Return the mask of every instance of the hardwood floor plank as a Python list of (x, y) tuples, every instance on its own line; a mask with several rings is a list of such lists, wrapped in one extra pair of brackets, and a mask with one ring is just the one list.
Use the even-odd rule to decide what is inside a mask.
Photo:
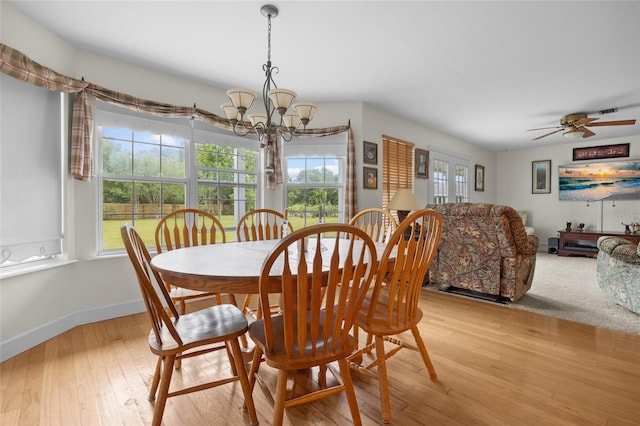
[[(550, 425), (556, 426), (636, 425), (640, 415), (640, 336), (560, 320), (489, 303), (433, 292), (424, 292), (420, 303), (425, 313), (420, 329), (440, 380), (432, 383), (417, 351), (402, 350), (388, 362), (393, 425), (477, 426)], [(149, 326), (145, 315), (133, 315), (76, 328), (0, 364), (0, 424), (24, 426), (38, 424), (149, 425), (153, 414), (153, 405), (147, 399), (156, 359), (148, 349), (147, 338)], [(248, 416), (242, 408), (243, 396), (238, 383), (169, 399), (164, 416), (164, 424), (248, 424)], [(352, 421), (344, 395), (336, 396), (286, 410), (285, 425), (347, 425)], [(361, 373), (352, 372), (363, 425), (381, 424), (377, 381)], [(187, 359), (176, 376), (176, 385), (191, 384), (230, 368), (223, 353), (218, 351), (197, 364)], [(271, 424), (272, 408), (259, 389), (253, 395), (260, 424)], [(313, 371), (310, 377), (299, 377), (299, 386), (313, 387), (315, 379)], [(275, 380), (275, 373), (265, 365), (261, 372), (269, 382)], [(190, 309), (206, 306), (193, 303)]]

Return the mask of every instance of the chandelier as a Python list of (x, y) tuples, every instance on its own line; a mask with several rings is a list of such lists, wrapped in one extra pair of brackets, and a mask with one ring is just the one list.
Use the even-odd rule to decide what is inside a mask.
[[(263, 66), (266, 77), (262, 93), (263, 102), (266, 113), (258, 113), (246, 114), (256, 98), (256, 93), (248, 89), (234, 88), (228, 90), (227, 94), (231, 102), (220, 106), (233, 127), (234, 133), (239, 136), (245, 136), (250, 133), (257, 133), (262, 146), (271, 146), (279, 136), (285, 141), (290, 141), (294, 135), (302, 134), (318, 108), (316, 104), (309, 102), (303, 102), (293, 103), (297, 95), (294, 91), (286, 89), (278, 89), (272, 75), (280, 70), (271, 64), (271, 17), (275, 18), (278, 14), (278, 8), (272, 5), (263, 5), (260, 10), (263, 16), (268, 19), (268, 41), (267, 62)], [(247, 115), (249, 122), (244, 121)]]

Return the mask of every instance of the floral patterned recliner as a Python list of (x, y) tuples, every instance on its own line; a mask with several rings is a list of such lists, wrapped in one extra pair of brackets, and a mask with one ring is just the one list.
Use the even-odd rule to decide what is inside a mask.
[(451, 286), (498, 297), (503, 296), (514, 302), (521, 298), (530, 288), (532, 283), (539, 241), (538, 237), (526, 234), (523, 222), (519, 214), (510, 206), (480, 203), (448, 203), (444, 204), (430, 204), (425, 207), (438, 211), (443, 217), (443, 231), (438, 253), (431, 266), (429, 273), (429, 283), (441, 286)]
[(619, 237), (609, 236), (603, 236), (598, 239), (597, 244), (599, 250), (596, 263), (597, 282), (606, 297), (616, 303), (640, 315), (640, 245)]

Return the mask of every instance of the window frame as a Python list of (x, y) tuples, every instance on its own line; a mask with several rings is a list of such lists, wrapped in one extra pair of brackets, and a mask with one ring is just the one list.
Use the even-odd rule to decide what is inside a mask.
[[(184, 208), (200, 208), (198, 187), (201, 182), (198, 173), (200, 169), (197, 163), (196, 144), (209, 144), (233, 148), (234, 166), (238, 166), (236, 158), (244, 153), (238, 151), (249, 150), (255, 152), (255, 169), (251, 174), (256, 175), (255, 182), (242, 186), (254, 188), (256, 206), (261, 205), (262, 168), (261, 163), (262, 154), (257, 139), (251, 138), (231, 137), (227, 133), (192, 118), (177, 118), (165, 119), (148, 114), (130, 111), (101, 101), (96, 107), (95, 130), (97, 150), (96, 177), (98, 181), (97, 202), (97, 217), (96, 245), (98, 255), (108, 255), (124, 252), (124, 247), (110, 248), (104, 246), (104, 181), (109, 180), (137, 183), (184, 184)], [(166, 131), (160, 134), (176, 136), (181, 134), (184, 140), (184, 177), (163, 177), (161, 172), (158, 176), (137, 176), (132, 166), (131, 174), (103, 173), (103, 135), (101, 130), (105, 123), (102, 113), (123, 115), (134, 122), (150, 120), (154, 124), (158, 124), (159, 128), (169, 128), (173, 125), (177, 130), (173, 133)], [(235, 175), (232, 182), (222, 182), (218, 179), (213, 186), (222, 187), (238, 187), (238, 168), (232, 168), (214, 168), (217, 173), (231, 173)], [(234, 225), (226, 227), (228, 235), (235, 234), (235, 224), (244, 210), (237, 208), (234, 197)], [(121, 128), (131, 128), (124, 117)], [(160, 204), (160, 215), (165, 216), (161, 199)], [(135, 221), (136, 211), (132, 209), (132, 220)], [(162, 165), (162, 148), (158, 155)], [(148, 241), (151, 249), (155, 251), (155, 245)], [(135, 196), (131, 202), (136, 203)]]
[[(283, 167), (282, 204), (285, 209), (289, 209), (288, 200), (288, 196), (289, 190), (293, 188), (300, 189), (338, 189), (337, 222), (342, 223), (346, 220), (345, 211), (345, 203), (347, 179), (347, 138), (343, 135), (339, 134), (322, 138), (322, 143), (316, 144), (310, 144), (308, 140), (300, 139), (295, 139), (287, 143), (283, 148)], [(326, 159), (336, 160), (338, 169), (337, 177), (339, 178), (337, 182), (313, 182), (295, 183), (288, 180), (289, 175), (288, 168), (290, 159), (304, 159), (305, 163), (311, 159), (321, 159), (325, 160), (324, 169), (327, 170), (326, 163)], [(306, 209), (305, 211), (304, 222), (306, 226), (310, 226), (307, 224)], [(318, 223), (325, 223), (325, 216), (322, 220), (318, 219)]]

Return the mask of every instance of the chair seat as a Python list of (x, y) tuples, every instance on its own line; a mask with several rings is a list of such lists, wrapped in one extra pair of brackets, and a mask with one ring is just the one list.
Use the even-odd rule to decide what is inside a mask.
[[(325, 348), (333, 346), (333, 339), (329, 338), (327, 342), (320, 341), (316, 345), (316, 354), (311, 354), (312, 343), (308, 337), (305, 347), (308, 351), (295, 360), (286, 354), (283, 338), (279, 338), (274, 341), (274, 351), (268, 352), (266, 348), (266, 341), (264, 333), (264, 320), (257, 320), (249, 324), (249, 333), (255, 344), (261, 348), (264, 353), (270, 354), (266, 359), (267, 364), (275, 368), (289, 370), (306, 369), (321, 364), (328, 363), (347, 356), (355, 350), (356, 346), (356, 341), (354, 337), (349, 335), (346, 340), (346, 344), (342, 345), (338, 349), (327, 352)], [(272, 322), (274, 336), (284, 336), (283, 316), (275, 316), (271, 318)], [(294, 351), (298, 353), (300, 347), (296, 341), (294, 344)], [(297, 330), (294, 330), (294, 335), (297, 335)], [(307, 332), (307, 337), (311, 334)], [(321, 335), (318, 339), (322, 339)]]
[(179, 347), (167, 329), (163, 327), (161, 336), (162, 344), (157, 340), (152, 330), (149, 336), (149, 344), (152, 352), (159, 355), (165, 355), (169, 353), (181, 352), (189, 349), (193, 346), (201, 346), (226, 341), (241, 336), (246, 332), (247, 322), (246, 318), (237, 307), (229, 304), (214, 306), (181, 316), (173, 323), (184, 344)]
[(404, 305), (399, 309), (394, 309), (394, 314), (397, 318), (397, 322), (389, 323), (389, 302), (388, 295), (383, 292), (379, 297), (377, 302), (375, 311), (371, 320), (367, 319), (371, 303), (370, 299), (366, 298), (356, 318), (355, 323), (368, 333), (379, 335), (392, 335), (399, 334), (408, 330), (419, 323), (423, 316), (422, 311), (418, 308), (416, 312), (409, 322), (406, 322)]

